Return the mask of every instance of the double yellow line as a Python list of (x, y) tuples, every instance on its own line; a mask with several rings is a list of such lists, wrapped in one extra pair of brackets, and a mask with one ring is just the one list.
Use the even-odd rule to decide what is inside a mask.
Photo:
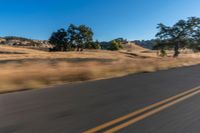
[(195, 95), (200, 93), (200, 87), (196, 87), (198, 88), (191, 89), (189, 90), (176, 95), (161, 101), (148, 106), (123, 116), (108, 122), (94, 128), (88, 130), (82, 133), (95, 133), (99, 132), (108, 133), (113, 133), (118, 131), (124, 128), (133, 124), (146, 118), (163, 110), (178, 103), (187, 99)]

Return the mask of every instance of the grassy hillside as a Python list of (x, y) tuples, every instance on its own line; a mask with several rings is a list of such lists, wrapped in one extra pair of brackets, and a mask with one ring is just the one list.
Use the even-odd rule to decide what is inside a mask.
[(144, 72), (150, 72), (158, 70), (171, 68), (175, 67), (186, 66), (200, 63), (200, 57), (198, 54), (186, 53), (175, 59), (171, 57), (167, 57), (163, 58), (157, 57), (156, 51), (147, 50), (137, 46), (133, 44), (130, 45), (133, 45), (133, 49), (128, 48), (124, 50), (112, 52), (112, 51), (97, 50), (93, 50), (81, 52), (58, 52), (52, 53), (24, 48), (20, 48), (8, 46), (4, 46), (0, 45), (0, 93), (18, 90), (31, 89), (40, 88), (49, 85), (79, 81), (93, 80), (107, 78), (122, 76), (133, 73)]

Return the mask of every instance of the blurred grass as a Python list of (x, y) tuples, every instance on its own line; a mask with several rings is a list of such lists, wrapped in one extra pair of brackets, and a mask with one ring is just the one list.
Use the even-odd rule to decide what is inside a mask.
[[(174, 58), (170, 57), (162, 58), (156, 56), (156, 52), (152, 51), (148, 53), (149, 52), (138, 52), (132, 53), (123, 51), (119, 52), (101, 51), (95, 51), (75, 52), (59, 53), (61, 52), (52, 53), (40, 51), (21, 48), (16, 48), (5, 46), (1, 46), (0, 51), (6, 51), (10, 53), (9, 54), (1, 52), (0, 57), (0, 93), (30, 89), (34, 89), (41, 88), (46, 86), (70, 82), (82, 81), (100, 79), (116, 77), (134, 73), (145, 72), (150, 72), (177, 67), (186, 66), (192, 65), (200, 63), (200, 56), (197, 54), (186, 54), (182, 55), (178, 58)], [(12, 54), (10, 52), (14, 53)]]

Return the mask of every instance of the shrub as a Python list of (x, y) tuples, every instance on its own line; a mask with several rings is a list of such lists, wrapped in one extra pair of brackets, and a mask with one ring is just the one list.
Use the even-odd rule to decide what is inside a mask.
[(92, 42), (86, 43), (85, 48), (90, 49), (101, 49), (100, 43), (97, 41), (96, 42)]
[(111, 41), (109, 45), (108, 50), (116, 51), (122, 49), (123, 47), (121, 43), (116, 41)]

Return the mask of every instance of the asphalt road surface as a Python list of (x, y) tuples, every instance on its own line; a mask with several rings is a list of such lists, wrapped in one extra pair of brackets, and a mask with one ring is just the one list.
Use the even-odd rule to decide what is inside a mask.
[(35, 90), (20, 92), (5, 94), (0, 94), (0, 133), (83, 133), (81, 132), (90, 133), (103, 132), (107, 133), (111, 132), (128, 133), (200, 133), (200, 90), (198, 87), (200, 84), (200, 65), (188, 67), (168, 70), (151, 73), (147, 73), (131, 75), (124, 77), (105, 80), (95, 81), (57, 86), (40, 90)]

